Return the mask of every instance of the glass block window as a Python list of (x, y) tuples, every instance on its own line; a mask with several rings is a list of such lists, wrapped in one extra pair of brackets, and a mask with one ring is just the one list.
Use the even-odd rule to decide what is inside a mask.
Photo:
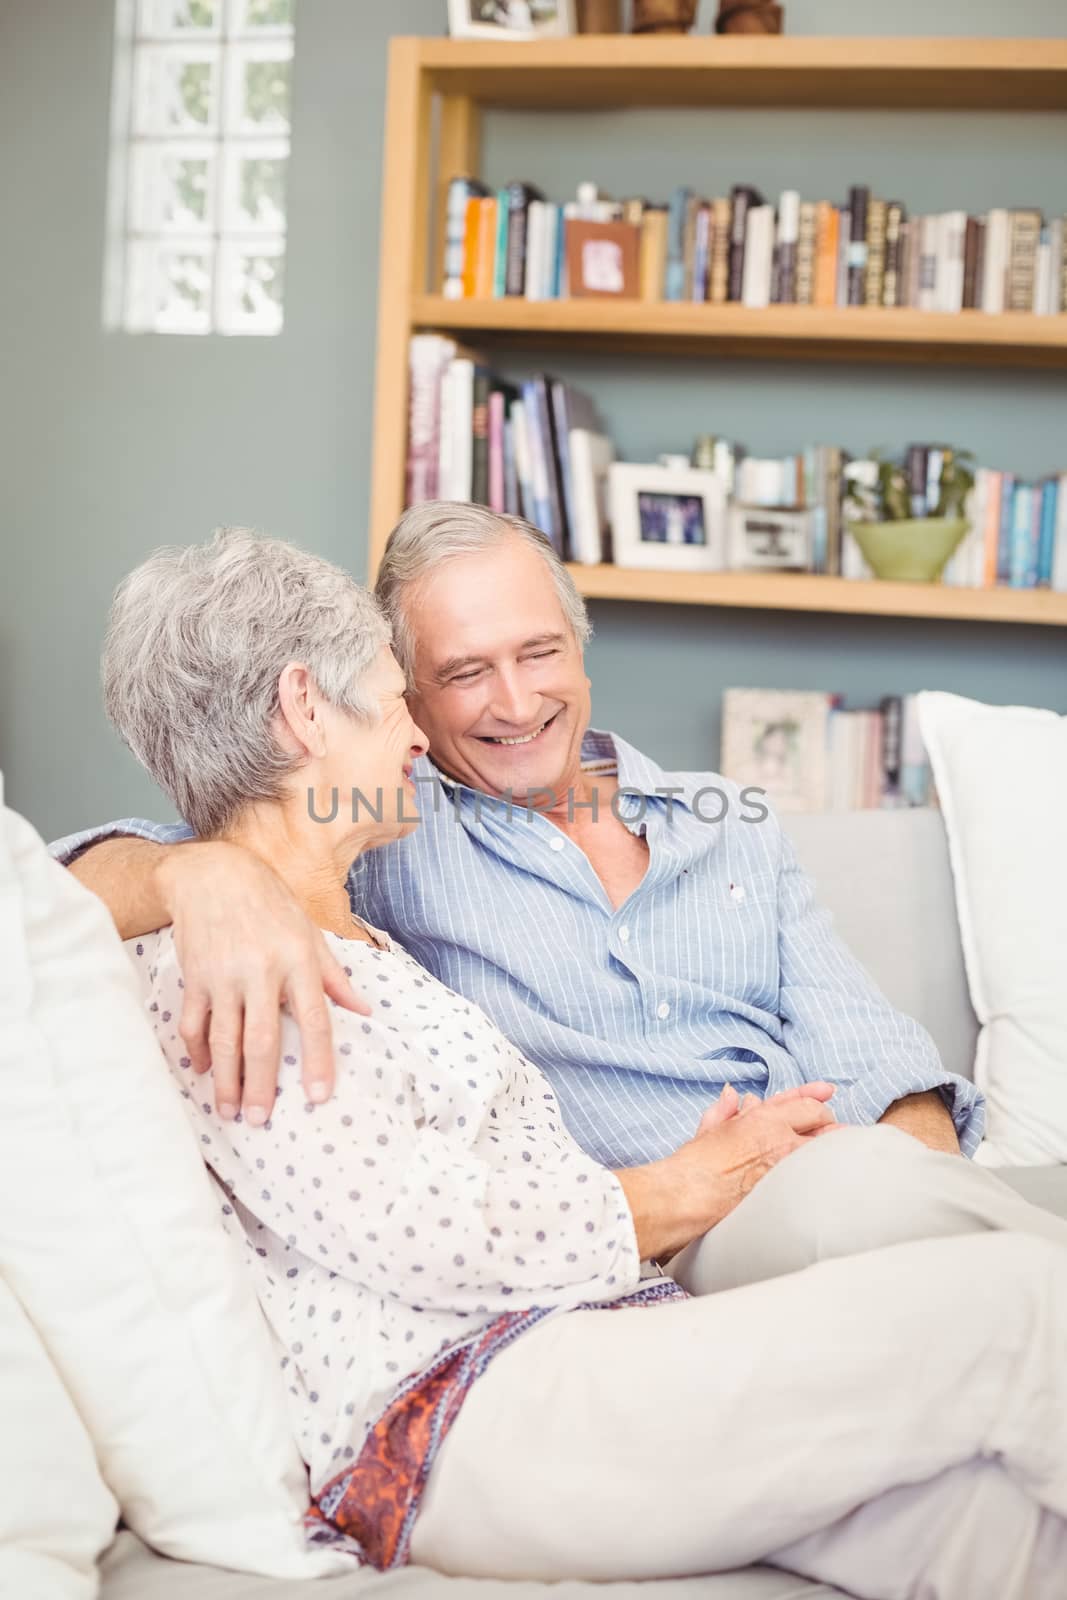
[(112, 104), (112, 142), (105, 296), (105, 323), (128, 331), (172, 333), (276, 334), (283, 323), (287, 176), (289, 153), (294, 0), (118, 0)]

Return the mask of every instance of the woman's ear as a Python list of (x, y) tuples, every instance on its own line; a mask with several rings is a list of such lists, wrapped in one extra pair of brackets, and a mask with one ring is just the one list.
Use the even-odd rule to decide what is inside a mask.
[(284, 747), (295, 753), (303, 753), (309, 758), (323, 758), (326, 753), (325, 731), (321, 714), (321, 699), (309, 670), (302, 663), (290, 662), (283, 669), (279, 677), (278, 692), (280, 720), (279, 734)]

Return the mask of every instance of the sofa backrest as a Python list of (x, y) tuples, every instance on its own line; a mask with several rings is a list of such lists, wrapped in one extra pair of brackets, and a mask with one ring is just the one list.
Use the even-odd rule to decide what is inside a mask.
[(806, 871), (815, 879), (819, 900), (832, 912), (837, 932), (895, 1005), (922, 1023), (933, 1036), (946, 1069), (971, 1079), (978, 1028), (967, 988), (945, 829), (940, 811), (935, 809), (879, 810), (788, 816), (782, 820)]

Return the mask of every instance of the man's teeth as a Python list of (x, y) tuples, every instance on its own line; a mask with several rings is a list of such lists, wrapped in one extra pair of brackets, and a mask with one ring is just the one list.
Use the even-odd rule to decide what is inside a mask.
[(539, 735), (544, 728), (546, 724), (542, 724), (541, 726), (528, 735), (510, 738), (500, 737), (494, 737), (491, 741), (502, 745), (511, 746), (524, 744), (531, 741)]

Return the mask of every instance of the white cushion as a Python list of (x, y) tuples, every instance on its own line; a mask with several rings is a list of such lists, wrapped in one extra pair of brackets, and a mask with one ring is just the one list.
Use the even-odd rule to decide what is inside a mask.
[(26, 1314), (8, 1285), (0, 1278), (0, 1589), (0, 1595), (26, 1600), (93, 1600), (99, 1588), (95, 1562), (112, 1540), (118, 1517), (118, 1506), (100, 1476), (90, 1438)]
[(1067, 719), (1047, 710), (990, 706), (945, 693), (926, 692), (919, 697), (920, 722), (947, 827), (962, 940), (972, 1004), (981, 1025), (974, 1078), (988, 1098), (987, 1137), (976, 1158), (986, 1164), (1038, 1165), (1067, 1160)]
[(306, 1545), (302, 1521), (308, 1498), (307, 1477), (290, 1432), (279, 1364), (237, 1245), (222, 1231), (218, 1199), (143, 1010), (135, 974), (104, 906), (50, 858), (38, 834), (15, 813), (0, 808), (0, 1270), (27, 1311), (92, 1436), (102, 1472), (132, 1529), (170, 1556), (270, 1575), (302, 1577), (351, 1568), (351, 1557)]

